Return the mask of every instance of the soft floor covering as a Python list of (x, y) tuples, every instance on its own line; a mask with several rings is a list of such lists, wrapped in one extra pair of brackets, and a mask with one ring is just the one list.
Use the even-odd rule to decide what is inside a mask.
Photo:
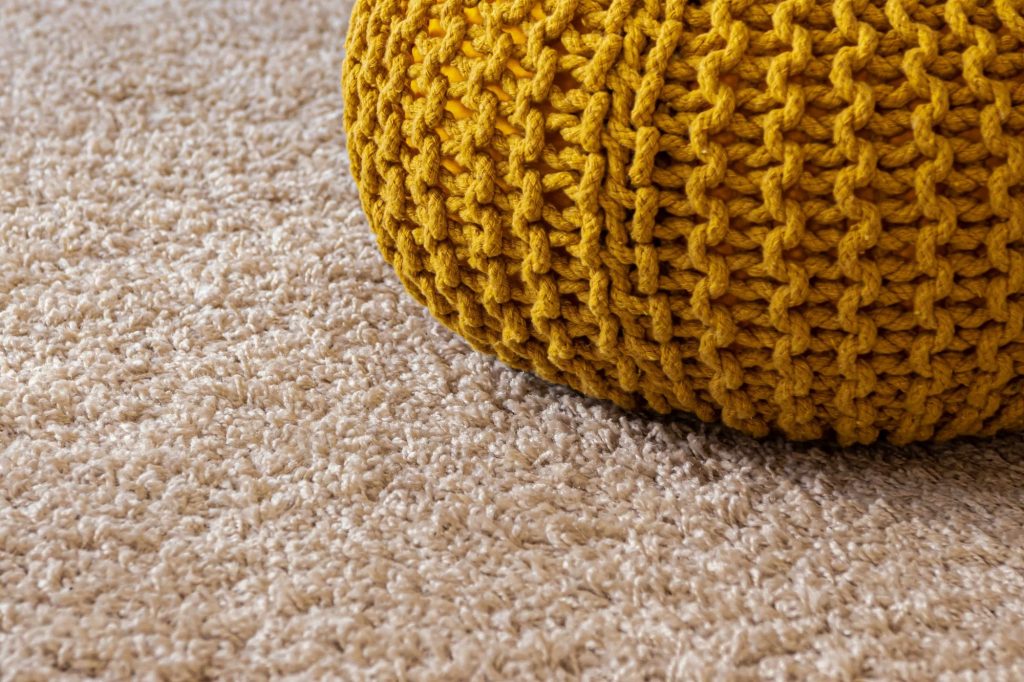
[(0, 680), (102, 679), (623, 679), (931, 679), (941, 675), (1024, 678), (1024, 437), (904, 449), (849, 449), (756, 441), (689, 421), (650, 420), (544, 383), (473, 352), (411, 301), (376, 252), (356, 195), (343, 146), (338, 78), (348, 1), (0, 0)]

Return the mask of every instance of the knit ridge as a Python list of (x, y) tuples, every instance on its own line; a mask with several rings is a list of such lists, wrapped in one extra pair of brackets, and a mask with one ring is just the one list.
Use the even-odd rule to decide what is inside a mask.
[(353, 171), (380, 248), (412, 295), (476, 347), (514, 366), (627, 407), (691, 413), (760, 436), (775, 430), (797, 440), (835, 435), (842, 443), (939, 439), (1024, 428), (1024, 0), (920, 2), (913, 0), (709, 0), (359, 0), (351, 18), (343, 79), (346, 127)]

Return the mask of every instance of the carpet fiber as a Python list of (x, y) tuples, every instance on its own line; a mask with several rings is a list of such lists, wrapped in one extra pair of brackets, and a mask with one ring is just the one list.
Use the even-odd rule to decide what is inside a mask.
[(588, 679), (925, 679), (980, 670), (1024, 677), (1024, 437), (899, 449), (882, 446), (856, 449), (755, 441), (722, 429), (631, 414), (515, 371), (474, 352), (409, 299), (375, 250), (344, 155), (338, 76), (348, 1), (3, 1), (0, 16), (0, 679), (156, 678)]

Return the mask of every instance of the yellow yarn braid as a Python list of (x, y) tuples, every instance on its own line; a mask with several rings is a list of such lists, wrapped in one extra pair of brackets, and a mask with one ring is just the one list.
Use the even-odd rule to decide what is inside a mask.
[(873, 441), (882, 434), (898, 442), (1024, 428), (1024, 0), (542, 0), (359, 0), (351, 20), (344, 77), (345, 116), (354, 173), (381, 250), (414, 296), (479, 349), (494, 353), (508, 364), (626, 406), (685, 411), (761, 436), (774, 428), (798, 440), (835, 434), (842, 443)]

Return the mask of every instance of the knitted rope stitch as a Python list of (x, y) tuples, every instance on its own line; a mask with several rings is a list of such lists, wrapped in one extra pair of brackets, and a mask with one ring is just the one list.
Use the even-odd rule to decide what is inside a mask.
[(354, 174), (381, 250), (412, 294), (473, 344), (511, 365), (628, 407), (686, 411), (758, 435), (777, 429), (796, 440), (835, 435), (842, 443), (873, 441), (883, 434), (896, 443), (1024, 427), (1024, 0), (542, 0), (359, 0), (351, 21), (344, 74), (345, 116)]

